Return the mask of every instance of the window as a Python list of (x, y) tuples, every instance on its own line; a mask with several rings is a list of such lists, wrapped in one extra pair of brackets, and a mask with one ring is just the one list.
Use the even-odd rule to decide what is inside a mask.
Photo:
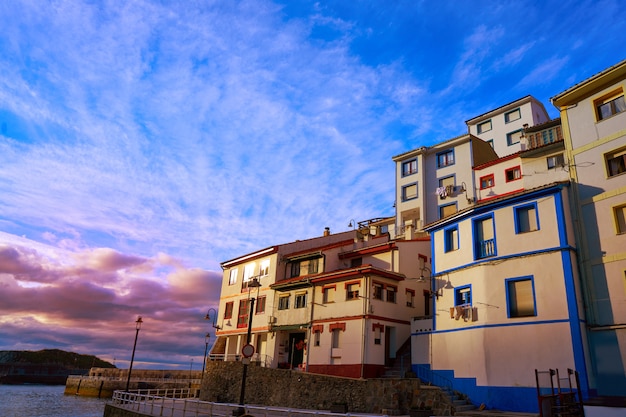
[(300, 276), (300, 262), (294, 262), (290, 263), (290, 277), (295, 277)]
[(248, 288), (248, 284), (251, 280), (254, 275), (255, 268), (255, 264), (248, 264), (250, 265), (246, 265), (244, 269), (244, 273), (242, 285), (242, 289)]
[(418, 194), (417, 183), (413, 183), (402, 187), (402, 201), (405, 201), (417, 198)]
[(477, 130), (478, 134), (481, 134), (488, 131), (492, 130), (492, 124), (491, 120), (487, 120), (477, 125)]
[(299, 308), (305, 308), (306, 306), (307, 293), (305, 292), (303, 293), (296, 293), (295, 295), (294, 304), (294, 308), (298, 309)]
[(473, 221), (473, 225), (475, 248), (475, 258), (477, 259), (489, 257), (496, 255), (496, 246), (493, 221), (493, 218), (490, 214), (489, 216), (476, 219)]
[(383, 285), (378, 283), (374, 283), (373, 286), (373, 299), (380, 300), (384, 299), (383, 298)]
[(250, 305), (249, 300), (245, 299), (241, 299), (239, 303), (239, 310), (238, 314), (237, 327), (239, 328), (243, 327), (247, 327), (247, 326), (249, 319), (249, 307)]
[(547, 167), (548, 169), (552, 169), (558, 167), (564, 167), (565, 163), (564, 162), (564, 156), (563, 154), (559, 154), (553, 156), (547, 157)]
[(266, 276), (269, 274), (269, 270), (270, 262), (269, 260), (265, 260), (261, 262), (260, 267), (259, 276)]
[(597, 117), (598, 121), (603, 120), (626, 110), (626, 104), (622, 90), (612, 93), (611, 94), (600, 99), (594, 101), (594, 105), (596, 109), (597, 113)]
[(402, 165), (402, 177), (407, 176), (413, 174), (417, 172), (417, 159), (411, 159), (413, 160), (403, 162)]
[(507, 134), (507, 144), (510, 146), (519, 143), (521, 139), (523, 133), (522, 128), (518, 130), (514, 131)]
[(506, 182), (509, 182), (521, 179), (521, 168), (519, 166), (505, 170), (505, 174)]
[(406, 303), (407, 307), (413, 307), (414, 305), (415, 291), (410, 289), (406, 289)]
[(346, 284), (346, 300), (354, 300), (359, 298), (359, 284), (355, 283), (350, 283), (352, 284)]
[[(454, 187), (455, 185), (455, 177), (453, 176), (450, 176), (439, 179), (439, 187), (441, 188)], [(449, 190), (451, 190), (448, 194), (452, 193), (452, 189)]]
[(456, 203), (451, 203), (453, 204), (444, 205), (439, 207), (440, 217), (440, 218), (444, 218), (451, 215), (455, 214), (457, 211), (457, 207)]
[(312, 259), (308, 261), (308, 274), (314, 274), (318, 273), (319, 269), (320, 258), (315, 258), (317, 259)]
[(621, 234), (626, 233), (626, 205), (622, 205), (614, 208), (613, 209), (616, 227), (617, 234)]
[(386, 286), (386, 290), (387, 300), (385, 301), (392, 303), (396, 303), (396, 300), (397, 288), (392, 286)]
[(340, 335), (341, 329), (337, 328), (335, 328), (331, 330), (331, 347), (334, 348), (339, 348), (340, 344)]
[(605, 158), (607, 169), (608, 177), (615, 176), (626, 172), (626, 148), (620, 148), (622, 149), (605, 154)]
[(320, 346), (320, 340), (321, 332), (318, 330), (317, 329), (314, 333), (314, 346)]
[(458, 226), (455, 226), (444, 230), (444, 251), (449, 252), (454, 251), (459, 249), (459, 241)]
[(323, 287), (322, 291), (323, 293), (323, 303), (325, 304), (334, 302), (335, 290), (335, 286), (330, 286), (328, 287)]
[(508, 317), (510, 318), (536, 316), (535, 302), (533, 281), (532, 277), (524, 277), (520, 278), (506, 279), (506, 292), (508, 312)]
[(350, 264), (351, 268), (355, 268), (361, 266), (362, 264), (362, 258), (360, 257), (358, 258), (352, 258)]
[(495, 185), (494, 176), (493, 174), (489, 174), (491, 175), (484, 176), (480, 178), (480, 189), (484, 189), (493, 187)]
[(493, 150), (494, 146), (494, 140), (492, 139), (488, 139), (490, 140), (486, 140), (486, 141), (490, 146)]
[(539, 222), (536, 203), (515, 207), (514, 208), (515, 230), (517, 234), (535, 231), (539, 229)]
[(289, 309), (290, 297), (288, 294), (287, 296), (283, 296), (279, 297), (278, 304), (278, 310), (284, 310)]
[(437, 154), (437, 167), (440, 168), (452, 165), (454, 164), (454, 150), (451, 149)]
[(262, 296), (257, 298), (256, 303), (255, 310), (255, 314), (261, 314), (265, 312), (266, 300), (266, 296)]
[(471, 305), (472, 301), (471, 294), (471, 286), (468, 285), (456, 288), (455, 289), (455, 306)]
[(232, 285), (236, 283), (237, 281), (238, 269), (236, 268), (234, 268), (230, 270), (229, 283), (229, 285)]
[(513, 121), (521, 119), (521, 112), (519, 108), (506, 113), (505, 113), (504, 117), (505, 119), (505, 123), (509, 123)]
[(229, 302), (225, 304), (224, 319), (228, 319), (232, 318), (233, 310), (233, 302)]

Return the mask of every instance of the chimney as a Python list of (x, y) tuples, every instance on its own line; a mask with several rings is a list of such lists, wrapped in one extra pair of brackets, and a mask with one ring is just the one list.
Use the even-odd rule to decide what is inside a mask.
[(325, 227), (323, 236), (330, 236), (330, 229), (329, 227)]

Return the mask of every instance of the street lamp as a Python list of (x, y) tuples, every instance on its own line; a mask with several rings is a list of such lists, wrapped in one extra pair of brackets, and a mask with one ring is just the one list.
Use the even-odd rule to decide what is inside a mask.
[(136, 331), (133, 349), (130, 363), (126, 387), (125, 391), (128, 392), (129, 391), (129, 387), (131, 375), (134, 359), (137, 342), (139, 330), (140, 330), (142, 323), (142, 319), (139, 315), (135, 323), (136, 325)]
[[(245, 413), (244, 402), (246, 381), (249, 358), (246, 352), (251, 342), (251, 333), (254, 310), (255, 299), (254, 297), (249, 299), (249, 303), (248, 312), (249, 316), (246, 343), (244, 347), (246, 350), (242, 349), (242, 353), (244, 354), (243, 365), (242, 378), (239, 407), (233, 411), (232, 416), (241, 416)], [(258, 295), (258, 291), (261, 285), (258, 279), (254, 277), (247, 283), (248, 291), (248, 296), (250, 296), (251, 288), (257, 288), (257, 297)]]
[(221, 326), (220, 326), (216, 324), (217, 318), (217, 310), (214, 308), (209, 308), (205, 317), (205, 320), (211, 320), (211, 313), (213, 313), (213, 316), (212, 327), (216, 329), (217, 330), (221, 330)]

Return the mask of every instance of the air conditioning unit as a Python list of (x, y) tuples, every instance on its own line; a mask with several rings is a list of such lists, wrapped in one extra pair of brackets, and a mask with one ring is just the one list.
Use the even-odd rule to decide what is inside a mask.
[(278, 319), (274, 316), (270, 316), (268, 319), (268, 323), (271, 324), (275, 324), (277, 320)]

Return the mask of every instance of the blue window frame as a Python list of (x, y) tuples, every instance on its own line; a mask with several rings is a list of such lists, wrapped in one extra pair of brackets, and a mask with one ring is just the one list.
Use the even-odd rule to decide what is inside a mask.
[(528, 317), (537, 316), (534, 282), (533, 276), (525, 276), (521, 277), (510, 278), (505, 280), (505, 286), (507, 306), (507, 314), (508, 318)]
[(538, 214), (537, 203), (533, 201), (533, 203), (517, 206), (513, 208), (514, 212), (515, 232), (517, 234), (525, 233), (535, 231), (540, 229), (539, 218)]
[(522, 133), (522, 129), (518, 129), (518, 130), (511, 132), (506, 135), (507, 139), (507, 143), (509, 147), (510, 146), (516, 144), (520, 142)]
[(456, 213), (457, 211), (457, 202), (440, 206), (439, 207), (439, 218), (441, 219), (447, 217)]
[(466, 285), (464, 286), (456, 287), (454, 291), (455, 291), (455, 306), (470, 306), (472, 303), (471, 285)]
[(497, 249), (495, 235), (495, 228), (493, 214), (487, 215), (474, 219), (472, 223), (473, 227), (474, 255), (475, 259), (480, 259), (495, 256), (497, 255)]
[(459, 249), (459, 239), (458, 226), (454, 226), (446, 229), (444, 229), (444, 251), (449, 252), (454, 251)]
[(437, 154), (437, 167), (440, 168), (448, 166), (454, 165), (455, 162), (454, 149), (450, 149), (445, 151), (444, 151)]
[(402, 201), (406, 201), (414, 199), (418, 197), (418, 186), (417, 182), (415, 183), (409, 184), (402, 187)]
[(403, 177), (417, 173), (417, 158), (416, 160), (415, 158), (410, 160), (402, 162), (402, 175)]

